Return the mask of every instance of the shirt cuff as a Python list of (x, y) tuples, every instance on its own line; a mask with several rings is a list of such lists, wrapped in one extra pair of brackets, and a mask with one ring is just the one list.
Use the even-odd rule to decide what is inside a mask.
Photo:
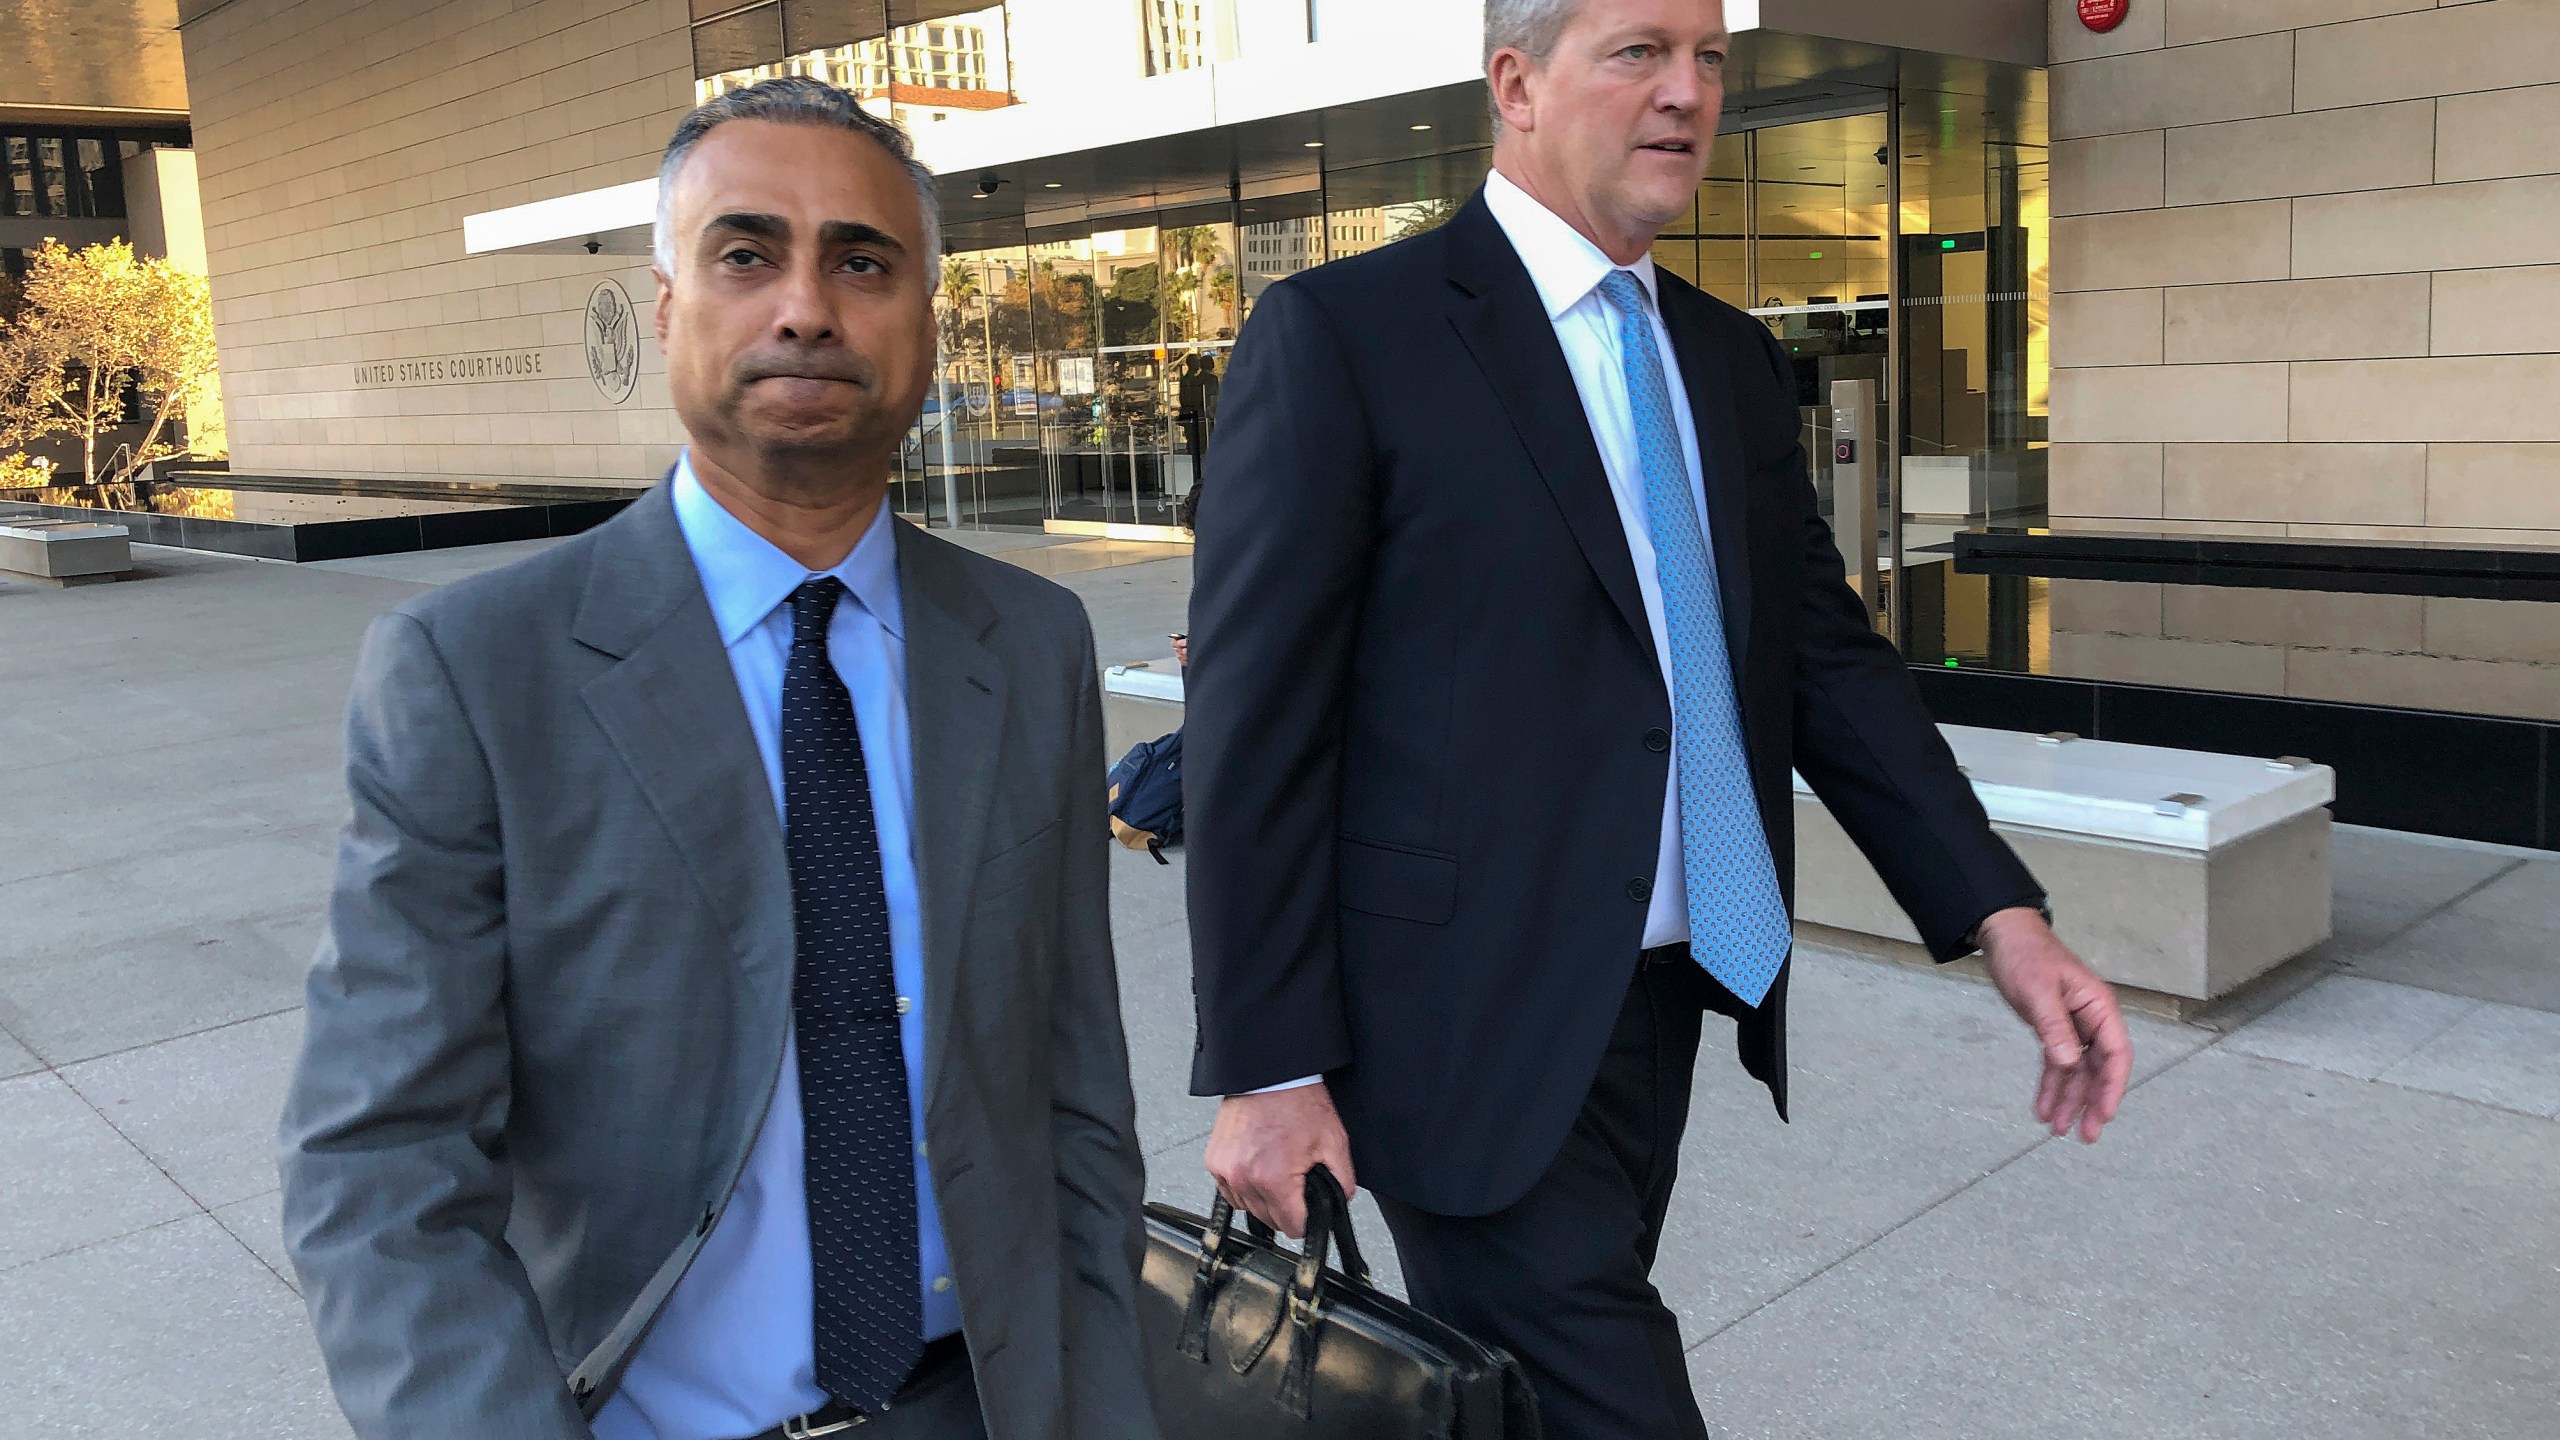
[(1982, 951), (1982, 932), (1989, 920), (2012, 909), (2031, 909), (2037, 911), (2050, 928), (2054, 923), (2055, 916), (2047, 896), (2039, 895), (1999, 907), (1966, 933), (1963, 941), (1964, 953), (1978, 953)]
[(1311, 1076), (1243, 1093), (1256, 1095), (1273, 1093), (1304, 1088), (1320, 1083), (1323, 1076)]

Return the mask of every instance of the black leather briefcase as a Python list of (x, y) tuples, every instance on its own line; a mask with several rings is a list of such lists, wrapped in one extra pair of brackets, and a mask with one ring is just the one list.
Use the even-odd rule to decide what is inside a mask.
[[(1161, 1430), (1167, 1440), (1535, 1440), (1540, 1433), (1535, 1401), (1516, 1360), (1372, 1288), (1338, 1181), (1320, 1166), (1308, 1177), (1309, 1231), (1302, 1253), (1291, 1254), (1257, 1221), (1238, 1234), (1232, 1208), (1221, 1195), (1207, 1219), (1159, 1204), (1146, 1206), (1149, 1240), (1140, 1302)], [(1328, 1251), (1338, 1252), (1340, 1269), (1327, 1268)]]

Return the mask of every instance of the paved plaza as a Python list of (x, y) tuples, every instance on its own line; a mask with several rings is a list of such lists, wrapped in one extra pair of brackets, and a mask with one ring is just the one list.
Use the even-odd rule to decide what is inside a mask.
[[(2336, 864), (2338, 937), (2250, 1004), (2199, 1025), (2135, 1020), (2140, 1069), (2120, 1122), (2095, 1150), (2043, 1137), (2027, 1111), (2035, 1051), (1989, 989), (1971, 980), (1813, 952), (1799, 962), (1793, 1125), (1780, 1125), (1712, 1022), (1661, 1280), (1692, 1344), (1692, 1372), (1719, 1437), (2549, 1438), (2560, 1421), (2560, 858), (2341, 830)], [(508, 546), (296, 567), (140, 547), (145, 579), (63, 592), (0, 583), (0, 1440), (109, 1436), (343, 1437), (278, 1240), (273, 1134), (342, 809), (339, 720), (358, 639), (370, 618), (423, 588), (519, 554)], [(1116, 931), (1152, 1192), (1198, 1208), (1211, 1103), (1184, 1094), (1192, 1043), (1181, 868), (1116, 849)], [(997, 536), (978, 542), (1081, 593), (1109, 662), (1162, 657), (1189, 590), (1189, 560), (1170, 548)], [(1178, 723), (1179, 710), (1119, 706), (1114, 743)]]

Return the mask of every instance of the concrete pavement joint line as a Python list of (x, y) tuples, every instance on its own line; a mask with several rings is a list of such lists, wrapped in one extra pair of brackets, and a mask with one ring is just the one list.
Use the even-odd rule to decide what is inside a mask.
[[(2489, 1003), (2473, 997), (2453, 997), (2469, 1001), (2468, 1005), (2437, 1031), (2429, 1035), (2406, 1054), (2378, 1069), (2371, 1078), (2375, 1082), (2383, 1082), (2387, 1072), (2406, 1064), (2469, 1020)], [(2401, 986), (2399, 988), (2428, 994), (2441, 993), (2423, 990), (2419, 987)], [(2367, 983), (2389, 984), (2394, 982), (2368, 981)], [(2405, 1089), (2415, 1089), (2420, 1087), (2400, 1086)]]
[[(86, 1065), (185, 1039), (189, 1039), (301, 1011), (305, 1006), (293, 1005), (270, 1011), (171, 1035), (68, 1062), (73, 1067)], [(47, 1069), (59, 1074), (61, 1068), (44, 1061)], [(66, 1075), (65, 1084), (71, 1083)]]
[(2350, 952), (2345, 963), (2351, 964), (2353, 959), (2378, 953), (2386, 947), (2404, 938), (2425, 924), (2449, 912), (2483, 891), (2520, 871), (2532, 862), (2518, 858), (2503, 869), (2488, 876), (2429, 910), (2423, 912), (2398, 929), (2376, 940), (2371, 944)]
[[(228, 1229), (203, 1201), (182, 1183), (146, 1149), (139, 1144), (84, 1092), (59, 1071), (48, 1065), (48, 1069), (84, 1106), (88, 1108), (115, 1134), (131, 1148), (148, 1164), (195, 1207), (195, 1215), (201, 1216), (215, 1224), (218, 1230), (231, 1238), (245, 1250), (249, 1250), (251, 1257), (257, 1259), (256, 1253)], [(174, 1219), (143, 1227), (124, 1236), (112, 1237), (94, 1243), (103, 1244), (153, 1230), (188, 1219), (196, 1216), (181, 1216)], [(228, 1027), (207, 1027), (212, 1030)], [(75, 1249), (91, 1248), (86, 1245)], [(258, 1261), (264, 1268), (264, 1260)], [(74, 1253), (68, 1251), (59, 1253)]]
[(2560, 850), (2537, 846), (2522, 846), (2409, 831), (2397, 831), (2379, 827), (2336, 821), (2333, 830), (2395, 841), (2432, 849), (2452, 850), (2511, 858), (2529, 862), (2550, 862), (2560, 858)]
[[(293, 1280), (267, 1261), (246, 1238), (224, 1221), (220, 1215), (207, 1212), (218, 1227), (250, 1254), (251, 1258), (275, 1277), (291, 1293), (299, 1297), (300, 1293)], [(268, 1198), (264, 1196), (251, 1199)]]
[(1185, 1148), (1208, 1137), (1213, 1131), (1204, 1130), (1179, 1140), (1170, 1142), (1142, 1156), (1143, 1160), (1151, 1160), (1175, 1150)]
[[(234, 1230), (209, 1206), (128, 1134), (93, 1100), (57, 1068), (37, 1054), (38, 1061), (83, 1105), (97, 1115), (102, 1122), (160, 1174), (196, 1208), (196, 1214), (200, 1215), (213, 1223), (219, 1231), (239, 1245), (260, 1267), (272, 1275), (290, 1291), (298, 1294), (291, 1282), (266, 1261), (248, 1241)], [(148, 1044), (130, 1047), (109, 1054), (118, 1055), (130, 1053), (175, 1040), (213, 1033), (236, 1026), (291, 1013), (303, 1007), (289, 1007), (285, 1009), (201, 1029)], [(93, 1243), (103, 1244), (166, 1226), (193, 1217), (183, 1216), (129, 1232), (124, 1236), (113, 1237)], [(92, 1247), (82, 1246), (70, 1251), (56, 1252), (60, 1254), (74, 1253), (78, 1250)], [(20, 1267), (13, 1266), (0, 1270), (0, 1275)], [(107, 1056), (97, 1056), (91, 1060), (110, 1058)], [(84, 1060), (75, 1064), (86, 1064), (91, 1062)], [(50, 1256), (41, 1258), (57, 1258)]]
[(24, 1051), (36, 1068), (20, 1072), (16, 1075), (1, 1078), (14, 1079), (33, 1074), (53, 1072), (53, 1067), (34, 1047), (27, 1044), (24, 1038), (8, 1027), (4, 1022), (0, 1022), (0, 1037), (4, 1037)]
[(208, 843), (181, 845), (163, 849), (139, 849), (123, 852), (111, 857), (54, 871), (24, 876), (0, 883), (0, 894), (15, 887), (46, 881), (56, 881), (114, 865), (184, 856), (196, 851), (214, 849), (243, 841), (264, 840), (291, 833), (293, 829), (314, 827), (284, 827), (269, 821), (261, 821), (265, 829), (218, 838)]
[[(161, 744), (117, 751), (112, 758), (118, 760), (145, 758), (165, 750), (217, 741), (233, 741), (248, 740), (318, 725), (327, 725), (335, 732), (343, 731), (343, 721), (323, 721), (303, 720), (265, 728), (171, 740)], [(102, 757), (83, 755), (32, 766), (11, 768), (12, 782), (42, 775), (45, 771), (66, 766), (96, 764)]]
[[(2390, 1086), (2412, 1093), (2474, 1105), (2508, 1114), (2549, 1124), (2560, 1124), (2560, 1116), (2531, 1110), (2518, 1109), (2509, 1104), (2389, 1079), (2385, 1076), (2377, 1076), (2362, 1083)], [(2287, 1064), (2340, 1078), (2360, 1078), (2270, 1057), (2252, 1056), (2270, 1063)]]
[[(2065, 1137), (2041, 1133), (2036, 1141), (1970, 1179), (1866, 1241), (1821, 1266), (1684, 1347), (1684, 1354), (1693, 1354), (1709, 1342), (1827, 1275), (1831, 1271), (1854, 1259), (2029, 1156), (2052, 1144), (2069, 1143)], [(2227, 1036), (2218, 1034), (2194, 1050), (2128, 1085), (2127, 1097), (2220, 1046)]]
[[(197, 1218), (214, 1218), (200, 1208), (196, 1213), (176, 1216), (116, 1235), (103, 1237), (64, 1249), (33, 1257), (0, 1267), (0, 1277), (5, 1277), (19, 1270), (117, 1243), (161, 1229), (191, 1221)], [(230, 1233), (216, 1217), (215, 1222), (226, 1234)]]
[[(2367, 1083), (2388, 1084), (2400, 1089), (2456, 1100), (2548, 1122), (2560, 1123), (2560, 1115), (2519, 1109), (2511, 1105), (2393, 1079), (2391, 1074), (2408, 1065), (2438, 1042), (2485, 1011), (2530, 1009), (2471, 997), (2451, 997), (2469, 1000), (2469, 1006), (2406, 1054), (2384, 1066), (2368, 1079)], [(2424, 990), (2420, 987), (2400, 985), (2396, 988), (2428, 994), (2444, 993)], [(2275, 1060), (2302, 1068), (2318, 1070), (2322, 1068), (2285, 1060)], [(2396, 984), (2392, 982), (2368, 980), (2369, 984)], [(2322, 1073), (2342, 1074), (2346, 1072), (2323, 1071)]]

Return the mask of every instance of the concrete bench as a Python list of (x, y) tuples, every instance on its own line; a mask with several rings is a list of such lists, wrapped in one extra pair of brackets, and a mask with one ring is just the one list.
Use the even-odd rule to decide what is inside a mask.
[(1183, 681), (1180, 667), (1170, 655), (1154, 660), (1106, 667), (1103, 677), (1103, 714), (1108, 757), (1115, 762), (1132, 746), (1178, 729), (1183, 725)]
[[(2323, 942), (2331, 935), (2330, 803), (2335, 797), (2335, 771), (2299, 759), (2268, 760), (1964, 727), (1940, 727), (1998, 831), (2050, 889), (2060, 933), (2110, 982), (2162, 996), (2173, 1013), (2197, 1008)], [(1919, 960), (1919, 938), (1870, 865), (1798, 775), (1798, 917), (1820, 940), (1887, 958)], [(1106, 703), (1129, 736), (1170, 727), (1158, 705), (1183, 701), (1182, 675), (1169, 657), (1105, 670)]]
[[(2049, 888), (2060, 934), (2111, 982), (2166, 996), (2177, 1011), (2215, 999), (2326, 940), (2331, 933), (2330, 816), (2336, 777), (2330, 768), (2295, 759), (2267, 760), (1953, 726), (1941, 727), (1997, 829)], [(1844, 934), (1852, 949), (1861, 938), (1915, 946), (1919, 938), (1872, 869), (1799, 775), (1797, 782), (1799, 920)]]
[(1180, 665), (1170, 655), (1160, 659), (1106, 667), (1103, 678), (1105, 694), (1130, 698), (1182, 703), (1185, 697), (1183, 676)]
[(60, 587), (113, 580), (132, 570), (130, 534), (125, 526), (79, 520), (20, 515), (0, 515), (0, 571)]

